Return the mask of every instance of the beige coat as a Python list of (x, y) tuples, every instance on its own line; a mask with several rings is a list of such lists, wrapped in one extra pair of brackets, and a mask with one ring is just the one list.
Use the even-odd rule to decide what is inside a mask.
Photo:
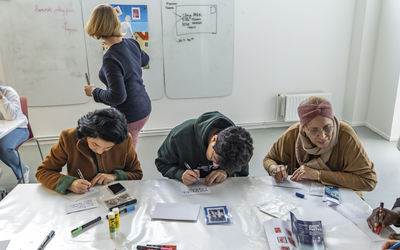
[[(374, 169), (374, 165), (369, 159), (357, 136), (352, 127), (341, 121), (340, 126), (338, 142), (334, 148), (330, 158), (325, 164), (333, 171), (320, 170), (320, 179), (322, 184), (347, 188), (359, 191), (370, 191), (374, 189), (377, 183), (377, 178)], [(277, 164), (287, 165), (287, 171), (289, 175), (294, 173), (295, 168), (300, 167), (296, 160), (295, 149), (296, 140), (299, 133), (300, 124), (298, 123), (289, 128), (275, 143), (264, 159), (263, 164), (266, 171), (270, 165)]]

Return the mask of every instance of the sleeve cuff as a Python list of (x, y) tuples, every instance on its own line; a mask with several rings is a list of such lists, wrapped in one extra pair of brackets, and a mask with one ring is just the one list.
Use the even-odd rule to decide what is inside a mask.
[(59, 193), (64, 195), (70, 193), (71, 191), (67, 189), (74, 181), (78, 179), (78, 178), (71, 176), (63, 176), (58, 182), (55, 191)]
[(118, 170), (116, 169), (111, 172), (111, 173), (116, 175), (117, 179), (115, 180), (128, 180), (128, 177), (123, 170)]
[(183, 173), (187, 170), (179, 169), (178, 169), (175, 174), (174, 177), (175, 175), (175, 179), (180, 180), (178, 181), (182, 182), (182, 177)]

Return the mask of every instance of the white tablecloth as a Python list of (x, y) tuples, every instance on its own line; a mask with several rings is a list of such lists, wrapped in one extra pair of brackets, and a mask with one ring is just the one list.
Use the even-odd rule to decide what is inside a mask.
[[(48, 245), (46, 249), (136, 249), (137, 244), (170, 244), (177, 245), (179, 250), (214, 249), (269, 249), (262, 222), (273, 218), (257, 209), (257, 203), (270, 198), (274, 195), (281, 195), (300, 204), (293, 212), (299, 220), (321, 220), (322, 224), (326, 249), (379, 249), (383, 242), (373, 242), (357, 226), (333, 209), (321, 201), (321, 197), (308, 195), (307, 190), (309, 182), (304, 184), (302, 190), (274, 187), (269, 177), (246, 177), (228, 178), (224, 183), (211, 185), (211, 194), (187, 196), (182, 195), (180, 188), (181, 183), (173, 180), (120, 181), (138, 200), (135, 210), (120, 216), (121, 224), (120, 233), (114, 241), (109, 238), (108, 223), (104, 216), (108, 213), (102, 205), (97, 208), (66, 215), (64, 206), (71, 202), (40, 184), (19, 184), (0, 204), (0, 240), (11, 240), (8, 249), (36, 249), (51, 229), (57, 233)], [(201, 204), (198, 222), (192, 222), (151, 220), (151, 214), (158, 202), (175, 202)], [(203, 207), (220, 205), (232, 207), (232, 224), (206, 225)], [(351, 202), (369, 213), (372, 209), (351, 190), (340, 189), (341, 202)], [(101, 215), (103, 219), (99, 223), (75, 237), (71, 237), (71, 230)], [(112, 195), (106, 186), (101, 186), (100, 191), (94, 194), (95, 197), (104, 197)], [(295, 192), (301, 192), (307, 196), (303, 199), (295, 196)]]

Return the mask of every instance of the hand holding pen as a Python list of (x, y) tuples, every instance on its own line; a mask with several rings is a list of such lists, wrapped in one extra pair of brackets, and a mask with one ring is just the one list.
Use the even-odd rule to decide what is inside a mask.
[(275, 181), (278, 183), (283, 183), (288, 177), (287, 171), (286, 170), (287, 168), (283, 165), (270, 165), (268, 169), (270, 175), (274, 177)]
[(89, 181), (85, 180), (82, 174), (78, 168), (77, 171), (77, 172), (80, 177), (80, 179), (74, 181), (68, 188), (71, 191), (78, 194), (83, 194), (87, 192), (90, 188), (91, 187), (91, 183)]
[[(381, 225), (380, 225), (382, 229), (388, 226), (393, 224), (398, 223), (398, 219), (400, 218), (400, 208), (393, 208), (392, 210), (384, 208), (382, 208), (382, 218)], [(373, 210), (371, 214), (367, 219), (368, 226), (370, 227), (371, 231), (376, 232), (378, 228), (379, 224), (379, 213), (380, 207), (378, 207)], [(392, 238), (395, 239), (397, 238)]]
[(185, 162), (184, 164), (185, 166), (188, 170), (185, 171), (182, 176), (182, 180), (183, 184), (187, 185), (191, 185), (194, 182), (200, 179), (200, 171), (196, 169), (194, 170)]
[(90, 97), (91, 95), (92, 97), (92, 93), (93, 91), (96, 87), (94, 85), (90, 84), (89, 79), (87, 73), (85, 73), (86, 81), (87, 81), (87, 85), (85, 86), (84, 87), (85, 94)]

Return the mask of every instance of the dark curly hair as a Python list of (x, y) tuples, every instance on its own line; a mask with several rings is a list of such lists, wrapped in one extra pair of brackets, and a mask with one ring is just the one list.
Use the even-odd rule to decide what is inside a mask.
[(78, 121), (77, 136), (79, 140), (85, 137), (99, 138), (105, 141), (114, 143), (115, 144), (119, 144), (123, 142), (127, 139), (128, 135), (127, 126), (127, 122), (125, 116), (120, 112), (114, 108), (107, 108), (93, 111), (81, 117)]
[(231, 126), (219, 132), (217, 140), (213, 148), (218, 156), (216, 163), (224, 170), (229, 174), (233, 174), (235, 172), (240, 172), (245, 165), (249, 162), (253, 154), (253, 140), (251, 137), (250, 133), (243, 128), (238, 126)]

